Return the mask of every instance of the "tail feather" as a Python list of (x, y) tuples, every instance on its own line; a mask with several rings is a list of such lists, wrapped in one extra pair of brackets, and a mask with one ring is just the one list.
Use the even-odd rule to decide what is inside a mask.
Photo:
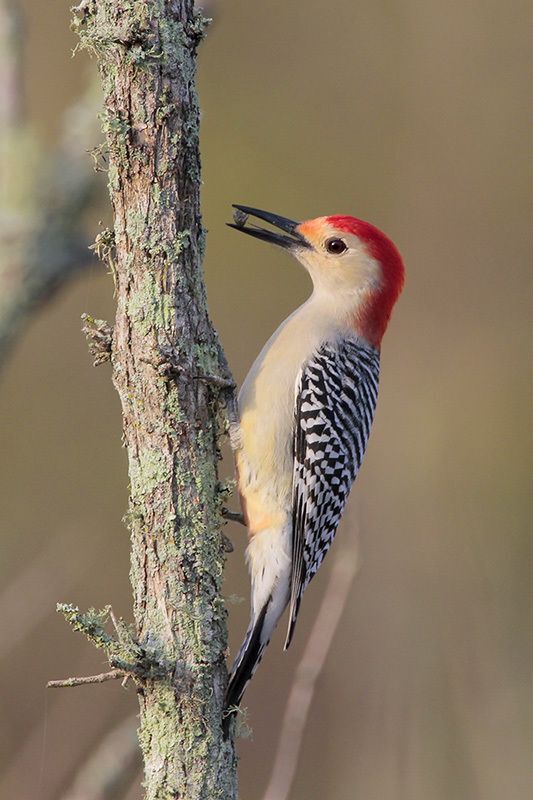
[(284, 648), (285, 652), (289, 647), (292, 641), (294, 633), (296, 622), (301, 600), (301, 598), (297, 598), (295, 602), (291, 604), (289, 615), (289, 619)]
[(262, 641), (262, 633), (266, 614), (270, 601), (270, 597), (260, 613), (257, 619), (250, 627), (233, 666), (226, 697), (226, 707), (238, 706), (248, 683), (252, 677), (259, 663), (268, 641)]
[(265, 604), (256, 620), (252, 622), (247, 632), (243, 643), (235, 660), (230, 677), (225, 700), (225, 711), (223, 719), (223, 728), (225, 737), (227, 738), (230, 724), (242, 699), (247, 686), (261, 660), (264, 650), (268, 643), (269, 639), (263, 639), (265, 617), (270, 603), (270, 598)]
[(277, 623), (289, 600), (290, 561), (287, 555), (286, 530), (266, 530), (254, 536), (249, 545), (247, 555), (252, 576), (251, 619), (245, 638), (233, 665), (227, 690), (223, 726), (224, 733), (227, 738), (231, 721), (241, 701), (247, 686), (261, 660), (264, 651), (269, 642)]

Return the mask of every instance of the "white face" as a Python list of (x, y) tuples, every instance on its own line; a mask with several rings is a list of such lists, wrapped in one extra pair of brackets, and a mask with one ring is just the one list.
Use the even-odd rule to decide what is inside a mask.
[(344, 295), (347, 300), (356, 300), (357, 296), (379, 289), (382, 279), (381, 267), (378, 261), (368, 254), (365, 244), (353, 234), (337, 230), (327, 222), (325, 217), (301, 223), (297, 230), (313, 246), (309, 248), (295, 249), (294, 254), (310, 273), (316, 293), (334, 293), (337, 300)]

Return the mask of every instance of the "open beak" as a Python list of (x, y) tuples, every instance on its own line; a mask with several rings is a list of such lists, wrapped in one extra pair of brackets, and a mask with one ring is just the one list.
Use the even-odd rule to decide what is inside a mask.
[[(234, 204), (236, 211), (234, 215), (235, 223), (227, 223), (229, 227), (233, 228), (265, 241), (287, 248), (305, 248), (310, 247), (309, 243), (297, 230), (299, 223), (272, 213), (245, 206)], [(248, 216), (253, 216), (284, 232), (280, 233), (259, 227), (252, 224), (248, 225)]]

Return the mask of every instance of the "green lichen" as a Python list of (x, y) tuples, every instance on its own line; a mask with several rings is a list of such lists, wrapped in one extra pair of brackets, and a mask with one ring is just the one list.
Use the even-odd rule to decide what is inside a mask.
[(107, 175), (108, 177), (108, 187), (110, 191), (116, 191), (119, 189), (120, 181), (118, 167), (119, 166), (112, 161), (109, 166)]
[(159, 21), (159, 36), (161, 51), (161, 63), (172, 73), (179, 72), (183, 78), (193, 79), (195, 70), (192, 64), (192, 59), (188, 57), (186, 45), (186, 39), (183, 24), (172, 18), (166, 17)]
[(168, 434), (172, 434), (176, 433), (176, 427), (180, 425), (184, 419), (183, 411), (181, 406), (181, 402), (178, 390), (176, 386), (170, 385), (165, 401), (165, 417), (170, 416), (170, 421), (167, 426), (165, 432)]
[(86, 612), (82, 613), (78, 607), (71, 604), (63, 603), (56, 604), (56, 610), (63, 615), (74, 630), (84, 633), (93, 643), (98, 648), (105, 649), (108, 653), (119, 650), (119, 645), (113, 637), (105, 630), (104, 626), (109, 616), (110, 610), (109, 605), (102, 610), (90, 609)]
[(216, 375), (218, 368), (218, 351), (215, 345), (198, 342), (193, 345), (193, 353), (195, 361), (198, 367), (198, 374), (207, 376)]
[(114, 231), (106, 227), (101, 230), (96, 236), (93, 244), (88, 247), (94, 251), (100, 260), (107, 261), (114, 251), (115, 247), (115, 236)]
[(170, 477), (171, 473), (171, 469), (162, 453), (154, 449), (141, 449), (135, 458), (131, 458), (129, 470), (131, 485), (132, 496), (135, 498), (149, 494), (160, 485), (166, 482)]
[(148, 51), (152, 50), (153, 45), (150, 41), (150, 23), (148, 4), (142, 0), (125, 0), (117, 10), (115, 3), (99, 2), (95, 0), (83, 0), (78, 6), (73, 8), (72, 28), (78, 35), (79, 41), (76, 49), (86, 49), (95, 54), (104, 62), (108, 52), (123, 47), (125, 60), (130, 49), (141, 47)]
[(206, 33), (207, 29), (212, 22), (212, 18), (204, 16), (202, 10), (198, 9), (195, 13), (193, 20), (189, 27), (189, 30), (192, 35), (194, 35), (200, 39), (204, 37)]
[(105, 626), (111, 613), (111, 607), (107, 606), (102, 610), (90, 609), (86, 612), (80, 612), (79, 608), (71, 604), (58, 603), (56, 607), (58, 612), (62, 614), (74, 630), (83, 633), (97, 648), (105, 650), (111, 666), (140, 676), (152, 673), (154, 668), (147, 659), (145, 654), (136, 641), (131, 627), (113, 617), (117, 635), (117, 640), (106, 631)]
[(172, 298), (169, 294), (160, 291), (153, 274), (148, 271), (143, 277), (141, 281), (132, 291), (129, 297), (127, 307), (128, 315), (133, 326), (135, 326), (141, 335), (145, 336), (154, 329), (161, 330), (165, 329), (173, 311), (174, 305)]
[(110, 154), (117, 165), (121, 164), (126, 165), (128, 157), (128, 143), (130, 132), (130, 126), (127, 120), (119, 116), (114, 115), (109, 109), (104, 109), (100, 115), (102, 130), (106, 137), (107, 146)]
[(126, 211), (126, 222), (125, 226), (126, 232), (131, 242), (134, 244), (140, 243), (146, 231), (146, 216), (137, 209), (135, 208), (128, 208)]
[(184, 250), (190, 247), (191, 237), (191, 232), (188, 230), (183, 230), (178, 233), (173, 243), (174, 251), (176, 257), (180, 255)]
[(158, 105), (155, 120), (158, 126), (163, 125), (172, 115), (176, 113), (176, 107), (174, 102), (173, 102), (171, 93), (168, 87), (164, 87), (158, 97)]

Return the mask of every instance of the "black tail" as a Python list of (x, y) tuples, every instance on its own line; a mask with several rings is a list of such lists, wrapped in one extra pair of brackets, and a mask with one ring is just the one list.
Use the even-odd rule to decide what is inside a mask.
[(265, 618), (270, 602), (270, 597), (262, 609), (256, 621), (248, 630), (244, 641), (234, 663), (230, 677), (225, 700), (225, 709), (223, 719), (223, 729), (225, 738), (228, 737), (230, 724), (242, 699), (247, 686), (261, 660), (263, 652), (268, 643), (268, 638), (265, 642), (261, 640)]

